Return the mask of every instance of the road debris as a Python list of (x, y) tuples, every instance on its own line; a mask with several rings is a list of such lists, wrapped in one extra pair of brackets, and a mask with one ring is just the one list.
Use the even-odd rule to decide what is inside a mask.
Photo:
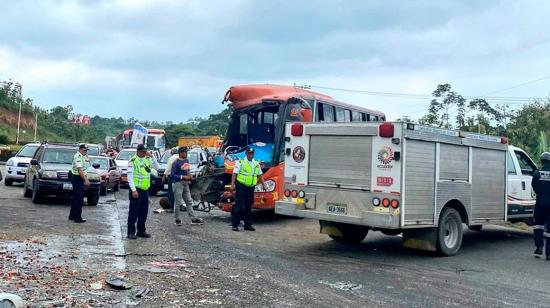
[(337, 289), (347, 291), (351, 291), (361, 289), (363, 286), (360, 284), (358, 284), (350, 282), (333, 282), (333, 283), (321, 280), (320, 279), (318, 283), (326, 285), (334, 289)]
[(133, 285), (123, 277), (117, 276), (110, 276), (106, 281), (107, 284), (112, 288), (118, 290), (126, 290), (130, 289), (134, 286)]
[(144, 265), (139, 267), (138, 266), (137, 270), (148, 271), (146, 272), (155, 273), (167, 273), (168, 271), (169, 270), (162, 268), (148, 265)]
[(137, 298), (142, 298), (149, 294), (151, 290), (147, 288), (138, 288), (134, 294), (134, 297)]

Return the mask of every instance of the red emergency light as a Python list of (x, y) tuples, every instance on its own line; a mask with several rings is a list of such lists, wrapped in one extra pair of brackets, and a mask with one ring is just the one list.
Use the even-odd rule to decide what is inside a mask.
[(295, 123), (291, 125), (291, 135), (294, 136), (302, 136), (303, 134), (303, 125), (299, 123)]
[(382, 137), (392, 138), (394, 135), (394, 126), (393, 124), (388, 122), (383, 122), (379, 127), (379, 136)]
[(508, 144), (508, 138), (504, 137), (501, 137), (501, 144)]

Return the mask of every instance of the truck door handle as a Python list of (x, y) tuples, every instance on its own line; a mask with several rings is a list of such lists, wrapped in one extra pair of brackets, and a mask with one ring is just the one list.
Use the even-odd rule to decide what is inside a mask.
[(522, 181), (522, 189), (525, 190), (526, 190), (526, 182), (524, 181)]

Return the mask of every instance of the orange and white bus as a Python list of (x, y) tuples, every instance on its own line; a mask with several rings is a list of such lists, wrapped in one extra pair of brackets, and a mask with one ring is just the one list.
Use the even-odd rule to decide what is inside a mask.
[[(224, 98), (224, 102), (229, 102), (233, 111), (230, 120), (229, 128), (221, 149), (224, 153), (225, 176), (223, 182), (228, 185), (236, 161), (244, 156), (244, 149), (248, 146), (255, 147), (255, 158), (261, 162), (264, 180), (267, 184), (267, 191), (260, 185), (256, 187), (254, 209), (273, 209), (276, 201), (281, 199), (283, 195), (285, 150), (284, 146), (285, 122), (352, 122), (385, 121), (385, 114), (378, 111), (340, 102), (327, 95), (291, 86), (271, 85), (240, 85), (231, 87), (227, 92)], [(229, 212), (233, 203), (230, 198), (223, 198), (220, 207)]]

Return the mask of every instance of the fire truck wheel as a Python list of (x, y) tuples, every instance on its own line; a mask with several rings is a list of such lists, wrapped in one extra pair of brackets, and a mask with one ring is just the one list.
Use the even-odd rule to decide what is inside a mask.
[(451, 207), (445, 207), (440, 214), (439, 223), (437, 230), (437, 249), (440, 254), (446, 256), (451, 256), (456, 254), (461, 247), (463, 236), (463, 229), (461, 217), (457, 210)]
[(337, 242), (347, 244), (357, 244), (363, 241), (367, 235), (369, 230), (368, 228), (363, 226), (350, 225), (346, 225), (339, 228), (343, 235), (341, 236), (328, 235)]

